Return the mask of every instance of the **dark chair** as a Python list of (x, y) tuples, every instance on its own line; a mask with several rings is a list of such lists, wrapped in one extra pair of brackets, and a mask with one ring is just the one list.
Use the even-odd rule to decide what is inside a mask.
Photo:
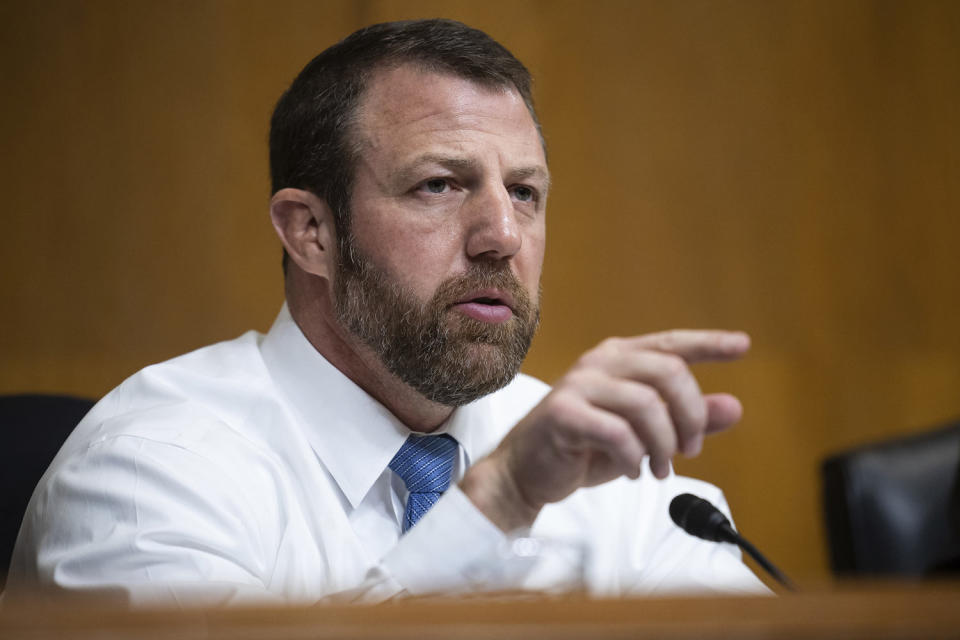
[(832, 456), (822, 464), (824, 506), (832, 568), (835, 574), (847, 577), (861, 576), (918, 578), (960, 572), (960, 426), (960, 421), (936, 430), (864, 446)]
[(39, 480), (69, 434), (96, 402), (88, 399), (65, 396), (32, 394), (0, 396), (0, 425), (3, 431), (0, 453), (0, 591), (4, 585), (14, 544), (29, 500)]

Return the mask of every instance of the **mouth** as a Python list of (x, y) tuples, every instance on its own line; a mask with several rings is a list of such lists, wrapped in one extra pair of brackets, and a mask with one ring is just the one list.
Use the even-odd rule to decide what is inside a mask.
[(495, 289), (486, 289), (484, 290), (470, 292), (454, 303), (452, 307), (470, 317), (479, 321), (497, 324), (508, 321), (514, 314), (514, 300), (508, 293)]
[(498, 289), (485, 289), (476, 291), (470, 292), (458, 300), (454, 305), (469, 304), (475, 304), (487, 306), (507, 306), (512, 312), (514, 308), (514, 301), (511, 295)]

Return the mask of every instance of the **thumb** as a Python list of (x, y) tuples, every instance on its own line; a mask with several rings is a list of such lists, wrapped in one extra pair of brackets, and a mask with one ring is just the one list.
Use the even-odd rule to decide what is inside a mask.
[(743, 409), (741, 403), (735, 396), (725, 393), (705, 394), (704, 398), (707, 408), (707, 433), (716, 433), (727, 429), (740, 421), (743, 415)]
[[(743, 411), (740, 401), (734, 395), (723, 393), (705, 394), (704, 398), (707, 410), (707, 427), (705, 433), (710, 434), (721, 432), (729, 428), (741, 419)], [(699, 435), (689, 439), (684, 445), (683, 450), (684, 456), (693, 457), (700, 453), (703, 443), (703, 435)]]

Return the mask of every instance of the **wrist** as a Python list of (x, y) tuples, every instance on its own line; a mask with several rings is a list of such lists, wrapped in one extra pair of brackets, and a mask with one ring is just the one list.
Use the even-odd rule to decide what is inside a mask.
[(469, 469), (459, 484), (461, 490), (481, 512), (502, 531), (508, 532), (531, 527), (543, 505), (532, 505), (527, 502), (519, 488), (508, 472), (499, 465), (493, 457), (487, 457)]

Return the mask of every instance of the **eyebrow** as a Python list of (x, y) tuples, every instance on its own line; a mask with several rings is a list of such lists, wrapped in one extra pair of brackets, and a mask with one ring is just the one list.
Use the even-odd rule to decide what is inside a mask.
[[(404, 183), (413, 181), (421, 167), (428, 164), (435, 164), (450, 170), (477, 170), (481, 164), (474, 159), (435, 153), (424, 153), (405, 165), (390, 173), (392, 181)], [(548, 190), (550, 183), (549, 171), (544, 167), (535, 165), (515, 168), (509, 171), (508, 175), (511, 180), (521, 180), (534, 177), (544, 180), (544, 190)]]
[(522, 180), (533, 177), (543, 179), (543, 190), (548, 191), (551, 183), (549, 171), (542, 167), (538, 166), (531, 166), (529, 167), (521, 167), (514, 170), (510, 171), (509, 175), (512, 180)]

